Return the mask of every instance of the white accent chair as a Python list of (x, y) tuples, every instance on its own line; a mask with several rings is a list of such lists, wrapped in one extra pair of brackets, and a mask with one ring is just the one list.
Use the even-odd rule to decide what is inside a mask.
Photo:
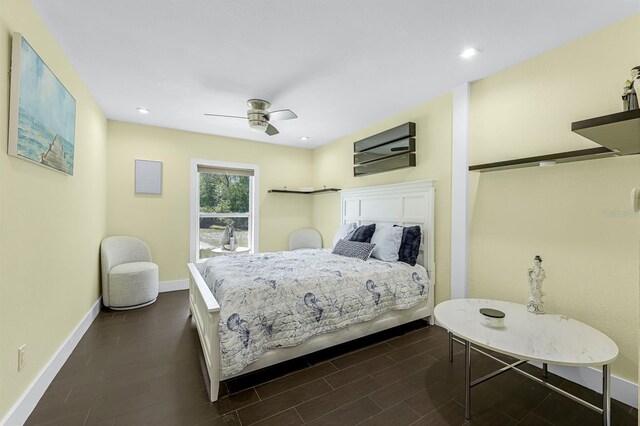
[(125, 310), (139, 308), (154, 303), (158, 295), (158, 266), (151, 262), (151, 253), (147, 244), (137, 238), (125, 236), (112, 236), (104, 239), (101, 244), (102, 290), (104, 306), (115, 310)]
[(317, 249), (322, 248), (322, 238), (320, 233), (316, 230), (312, 228), (305, 228), (294, 231), (289, 238), (289, 250), (308, 249)]

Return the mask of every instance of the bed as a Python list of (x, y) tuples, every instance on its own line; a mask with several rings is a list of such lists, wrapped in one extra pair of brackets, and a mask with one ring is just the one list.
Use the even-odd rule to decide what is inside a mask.
[(215, 258), (200, 264), (190, 263), (190, 308), (200, 337), (210, 385), (209, 391), (211, 401), (217, 400), (220, 381), (234, 377), (367, 335), (419, 319), (432, 322), (435, 283), (434, 242), (434, 186), (432, 180), (343, 191), (341, 198), (341, 223), (422, 226), (423, 238), (418, 264), (412, 266), (399, 262), (390, 263), (372, 259), (365, 261), (336, 255), (327, 249), (271, 253)]

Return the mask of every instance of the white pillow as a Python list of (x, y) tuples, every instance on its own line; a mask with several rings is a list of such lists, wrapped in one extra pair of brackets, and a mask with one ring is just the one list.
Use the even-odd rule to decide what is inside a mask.
[(372, 237), (371, 242), (375, 247), (371, 255), (373, 257), (386, 262), (395, 262), (400, 258), (398, 253), (400, 248), (402, 238), (403, 228), (401, 227), (383, 227), (377, 226), (375, 232)]
[(351, 232), (357, 228), (356, 223), (349, 223), (347, 224), (341, 224), (337, 231), (336, 232), (333, 238), (332, 245), (332, 247), (335, 247), (338, 241), (345, 238)]

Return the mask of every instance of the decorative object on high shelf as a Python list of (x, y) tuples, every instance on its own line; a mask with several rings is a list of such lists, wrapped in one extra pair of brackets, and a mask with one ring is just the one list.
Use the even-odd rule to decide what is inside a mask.
[(389, 171), (402, 168), (416, 166), (416, 157), (415, 153), (416, 147), (415, 141), (416, 129), (415, 123), (408, 122), (404, 124), (369, 137), (354, 143), (354, 176), (358, 176)]
[(640, 66), (637, 66), (631, 69), (631, 79), (633, 86), (634, 91), (636, 95), (636, 102), (639, 103), (638, 98), (640, 95)]
[(623, 111), (628, 111), (636, 108), (631, 108), (633, 103), (637, 108), (637, 97), (633, 88), (633, 83), (628, 79), (623, 87), (622, 103), (623, 101)]
[(144, 160), (135, 159), (135, 194), (162, 194), (162, 161)]
[(537, 314), (544, 314), (544, 310), (542, 298), (545, 294), (542, 290), (542, 284), (546, 277), (545, 270), (541, 267), (542, 259), (539, 255), (536, 255), (534, 259), (534, 266), (528, 270), (529, 292), (529, 296), (527, 306), (527, 311)]
[(638, 107), (637, 95), (633, 87), (633, 83), (628, 79), (623, 87), (623, 93), (622, 97), (623, 105), (623, 111), (627, 111), (639, 108)]
[(30, 161), (69, 175), (73, 175), (74, 163), (76, 101), (20, 33), (13, 33), (11, 73), (11, 91), (8, 150), (9, 155)]
[(622, 97), (623, 103), (623, 111), (635, 110), (640, 108), (639, 104), (640, 86), (640, 66), (637, 66), (631, 69), (631, 79), (626, 81), (623, 87), (623, 93)]

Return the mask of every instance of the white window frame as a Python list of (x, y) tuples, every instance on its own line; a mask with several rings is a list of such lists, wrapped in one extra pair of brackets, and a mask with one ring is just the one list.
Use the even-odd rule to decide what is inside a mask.
[[(253, 179), (250, 179), (250, 207), (251, 211), (249, 214), (251, 219), (249, 241), (250, 239), (250, 252), (255, 253), (259, 252), (259, 194), (260, 190), (259, 179), (259, 166), (255, 164), (230, 162), (193, 158), (191, 162), (190, 172), (191, 174), (190, 197), (190, 263), (198, 263), (199, 237), (200, 201), (200, 193), (198, 169), (199, 166), (215, 168), (246, 170), (253, 170)], [(225, 214), (207, 213), (206, 217), (212, 217), (221, 216), (230, 217), (235, 215), (238, 217), (247, 217), (247, 213), (231, 213)]]

